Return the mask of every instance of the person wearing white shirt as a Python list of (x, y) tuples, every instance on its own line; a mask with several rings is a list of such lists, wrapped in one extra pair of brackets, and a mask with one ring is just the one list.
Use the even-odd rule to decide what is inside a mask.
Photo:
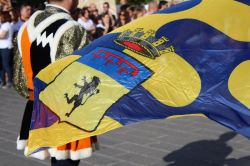
[[(11, 50), (13, 46), (12, 44), (13, 30), (11, 24), (11, 17), (9, 13), (10, 12), (1, 12), (0, 15), (0, 20), (1, 24), (0, 31), (0, 65), (1, 85), (4, 88), (11, 87), (12, 83), (12, 70), (10, 65), (11, 55)], [(6, 82), (5, 78), (5, 73), (7, 73), (8, 79)], [(7, 81), (7, 86), (3, 86)]]
[(82, 17), (78, 18), (78, 20), (77, 20), (79, 24), (83, 26), (84, 29), (88, 31), (93, 31), (91, 30), (95, 29), (94, 23), (93, 22), (89, 17), (89, 12), (87, 7), (84, 7), (82, 10)]
[(88, 37), (91, 41), (92, 39), (92, 35), (95, 33), (96, 29), (95, 30), (95, 25), (91, 19), (89, 18), (89, 14), (90, 14), (88, 9), (89, 8), (85, 7), (82, 10), (81, 15), (83, 15), (79, 18), (78, 19), (77, 21), (87, 32)]

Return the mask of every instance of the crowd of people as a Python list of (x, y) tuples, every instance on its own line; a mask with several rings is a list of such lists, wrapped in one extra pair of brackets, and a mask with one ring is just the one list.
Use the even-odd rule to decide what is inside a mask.
[[(80, 24), (87, 32), (89, 41), (92, 41), (110, 32), (115, 29), (124, 25), (131, 21), (158, 11), (169, 7), (174, 4), (164, 0), (158, 1), (152, 1), (145, 5), (137, 6), (129, 4), (127, 0), (121, 0), (117, 7), (118, 13), (112, 13), (110, 9), (110, 5), (108, 2), (104, 2), (101, 10), (96, 7), (98, 6), (94, 3), (91, 3), (87, 6), (82, 8), (78, 8), (72, 12), (72, 18)], [(17, 49), (16, 43), (13, 45), (15, 42), (17, 34), (21, 26), (29, 19), (33, 12), (42, 8), (47, 4), (42, 5), (32, 6), (31, 4), (25, 3), (18, 7), (12, 7), (11, 1), (7, 0), (0, 0), (0, 66), (0, 87), (4, 89), (8, 88), (12, 86), (13, 57), (12, 55), (13, 49)]]
[(102, 10), (100, 12), (97, 7), (95, 3), (90, 3), (89, 6), (84, 7), (81, 9), (79, 8), (72, 13), (72, 17), (86, 29), (88, 33), (89, 37), (90, 40), (94, 40), (100, 37), (101, 36), (106, 34), (117, 28), (118, 28), (134, 20), (144, 16), (144, 15), (148, 15), (163, 9), (167, 8), (173, 4), (169, 5), (168, 1), (163, 0), (159, 2), (157, 1), (152, 1), (148, 4), (144, 6), (137, 6), (129, 4), (127, 0), (121, 0), (119, 5), (117, 5), (117, 9), (118, 13), (113, 13), (110, 9), (110, 5), (108, 2), (104, 2), (102, 6)]
[(19, 7), (21, 8), (12, 8), (10, 4), (11, 3), (4, 3), (9, 1), (0, 1), (1, 5), (0, 18), (0, 78), (0, 88), (6, 89), (12, 87), (13, 69), (13, 49), (17, 49), (17, 47), (14, 41), (16, 38), (18, 32), (21, 27), (29, 18), (32, 14), (32, 6), (29, 4), (24, 4)]

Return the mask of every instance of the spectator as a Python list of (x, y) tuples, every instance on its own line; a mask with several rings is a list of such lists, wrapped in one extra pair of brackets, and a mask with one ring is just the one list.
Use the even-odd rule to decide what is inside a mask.
[(88, 37), (91, 41), (92, 39), (93, 41), (92, 36), (95, 32), (95, 26), (93, 22), (89, 17), (89, 12), (87, 7), (84, 7), (82, 10), (81, 17), (77, 20), (80, 25), (87, 31)]
[(158, 6), (157, 1), (151, 1), (150, 3), (149, 1), (148, 8), (148, 13), (147, 11), (146, 15), (149, 15), (157, 11), (158, 11)]
[(99, 13), (97, 8), (94, 12), (93, 10), (89, 17), (94, 23), (96, 26), (98, 23)]
[(119, 10), (116, 11), (122, 11), (126, 10), (131, 6), (128, 4), (123, 4), (125, 5), (121, 5)]
[(103, 5), (103, 11), (102, 16), (104, 14), (108, 14), (110, 18), (110, 25), (109, 26), (113, 28), (114, 28), (116, 22), (116, 18), (114, 14), (112, 14), (112, 12), (110, 10), (110, 6), (108, 2), (104, 2)]
[(20, 14), (18, 10), (16, 9), (14, 9), (10, 11), (11, 19), (13, 21), (11, 21), (14, 34), (18, 34), (17, 33), (20, 28), (21, 24), (17, 22), (19, 22), (19, 16)]
[(82, 10), (79, 8), (77, 8), (73, 11), (72, 11), (71, 15), (74, 20), (77, 21), (78, 21), (78, 19), (82, 16), (81, 12), (82, 14)]
[(158, 5), (158, 10), (162, 10), (168, 8), (168, 2), (164, 0), (161, 0)]
[(32, 13), (32, 6), (29, 4), (23, 4), (20, 8), (20, 20), (24, 22), (26, 22), (30, 17)]
[(135, 11), (136, 15), (135, 14), (135, 19), (142, 17), (146, 14), (146, 8), (145, 10), (144, 6), (140, 6), (138, 7), (137, 7)]
[(17, 46), (17, 36), (19, 29), (20, 28), (18, 24), (19, 16), (19, 11), (20, 10), (16, 9), (13, 8), (9, 13), (11, 17), (11, 23), (13, 34), (12, 38), (13, 48), (11, 52), (10, 64), (12, 68), (12, 69), (16, 66), (12, 66), (15, 64), (13, 63), (15, 59), (14, 58), (14, 52), (17, 51), (18, 47)]
[(135, 7), (133, 6), (129, 6), (127, 9), (127, 11), (129, 15), (130, 20), (134, 20), (135, 18), (136, 13), (135, 12)]
[(100, 18), (100, 22), (96, 27), (96, 32), (95, 37), (96, 39), (112, 31), (113, 29), (114, 28), (110, 26), (110, 19), (111, 19), (109, 14), (107, 13), (103, 13), (105, 14), (102, 14)]
[(128, 4), (128, 0), (120, 0), (120, 4), (123, 5)]
[(129, 7), (128, 0), (120, 0), (120, 3), (116, 5), (117, 12), (118, 10), (119, 12), (123, 10), (125, 10)]
[(130, 20), (129, 13), (126, 11), (120, 11), (118, 15), (119, 15), (118, 21), (116, 27), (120, 27), (130, 22), (131, 18)]
[(90, 3), (88, 9), (91, 15), (92, 13), (93, 15), (93, 11), (94, 13), (97, 9), (97, 7), (95, 3)]
[(94, 23), (93, 22), (89, 17), (89, 12), (87, 7), (85, 7), (82, 9), (81, 16), (78, 20), (78, 22), (81, 26), (82, 25), (83, 28), (88, 31), (93, 31), (91, 30), (95, 29)]
[(96, 11), (92, 11), (92, 15), (93, 15), (97, 18), (99, 15), (98, 9), (94, 10)]
[(22, 5), (21, 4), (20, 11), (20, 17), (19, 19), (13, 26), (15, 32), (19, 31), (20, 28), (24, 23), (25, 22), (29, 19), (32, 13), (32, 6), (30, 4), (26, 4), (26, 3)]
[[(12, 87), (12, 70), (10, 65), (11, 57), (12, 39), (13, 33), (11, 25), (11, 17), (9, 13), (10, 12), (5, 11), (0, 13), (0, 20), (1, 24), (0, 33), (0, 59), (2, 68), (0, 73), (1, 77), (1, 84), (2, 88)], [(5, 73), (7, 73), (8, 78), (6, 81), (5, 77)], [(6, 86), (5, 84), (6, 82)]]

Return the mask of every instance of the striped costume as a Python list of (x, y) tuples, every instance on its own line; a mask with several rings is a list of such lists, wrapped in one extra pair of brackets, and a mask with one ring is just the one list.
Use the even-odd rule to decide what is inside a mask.
[[(86, 31), (78, 25), (78, 23), (73, 20), (67, 11), (55, 5), (48, 5), (44, 11), (38, 11), (33, 14), (29, 21), (24, 24), (18, 35), (18, 40), (19, 58), (20, 58), (19, 62), (23, 64), (24, 73), (27, 86), (29, 93), (29, 99), (26, 105), (21, 128), (20, 135), (17, 141), (17, 149), (21, 150), (25, 149), (25, 154), (27, 150), (26, 144), (29, 136), (29, 129), (31, 121), (32, 111), (33, 107), (34, 93), (33, 79), (38, 73), (41, 70), (58, 59), (62, 58), (87, 44)], [(92, 147), (93, 143), (96, 143), (96, 138), (87, 138), (72, 142), (62, 146), (55, 148), (44, 149), (39, 152), (34, 154), (32, 157), (43, 159), (50, 157), (54, 157), (58, 160), (70, 159), (77, 160), (89, 157), (92, 153)]]

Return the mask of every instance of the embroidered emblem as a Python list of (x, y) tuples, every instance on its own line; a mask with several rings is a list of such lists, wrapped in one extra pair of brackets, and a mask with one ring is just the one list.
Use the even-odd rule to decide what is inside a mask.
[(98, 89), (97, 88), (100, 83), (100, 79), (98, 77), (94, 76), (91, 81), (91, 82), (88, 83), (85, 76), (84, 75), (83, 79), (84, 85), (78, 85), (76, 82), (74, 85), (75, 87), (80, 89), (80, 90), (79, 94), (76, 94), (70, 99), (69, 100), (68, 93), (65, 93), (64, 95), (66, 99), (68, 104), (71, 104), (74, 100), (74, 105), (70, 112), (65, 114), (65, 116), (70, 117), (70, 116), (76, 108), (80, 106), (80, 105), (84, 105), (90, 97), (94, 95), (99, 93), (101, 91)]
[(104, 66), (112, 65), (116, 65), (117, 71), (117, 72), (119, 75), (124, 74), (129, 74), (134, 77), (138, 75), (139, 71), (138, 67), (137, 67), (133, 64), (127, 60), (120, 56), (114, 53), (109, 52), (105, 50), (97, 50), (97, 51), (92, 53), (91, 55), (93, 56), (93, 60), (98, 60), (103, 59), (104, 61)]
[(153, 74), (153, 71), (151, 70), (142, 63), (130, 56), (122, 52), (117, 51), (112, 49), (100, 47), (97, 47), (97, 48), (81, 57), (77, 62), (84, 64), (93, 68), (107, 75), (128, 89), (131, 90), (145, 81)]
[(153, 59), (162, 55), (170, 52), (174, 52), (174, 48), (173, 46), (168, 44), (167, 42), (170, 41), (164, 36), (163, 36), (159, 39), (158, 40), (155, 36), (155, 31), (151, 30), (144, 32), (142, 28), (138, 28), (133, 31), (131, 30), (127, 30), (120, 34), (118, 38), (114, 40), (116, 43), (130, 50), (139, 54), (140, 55)]

